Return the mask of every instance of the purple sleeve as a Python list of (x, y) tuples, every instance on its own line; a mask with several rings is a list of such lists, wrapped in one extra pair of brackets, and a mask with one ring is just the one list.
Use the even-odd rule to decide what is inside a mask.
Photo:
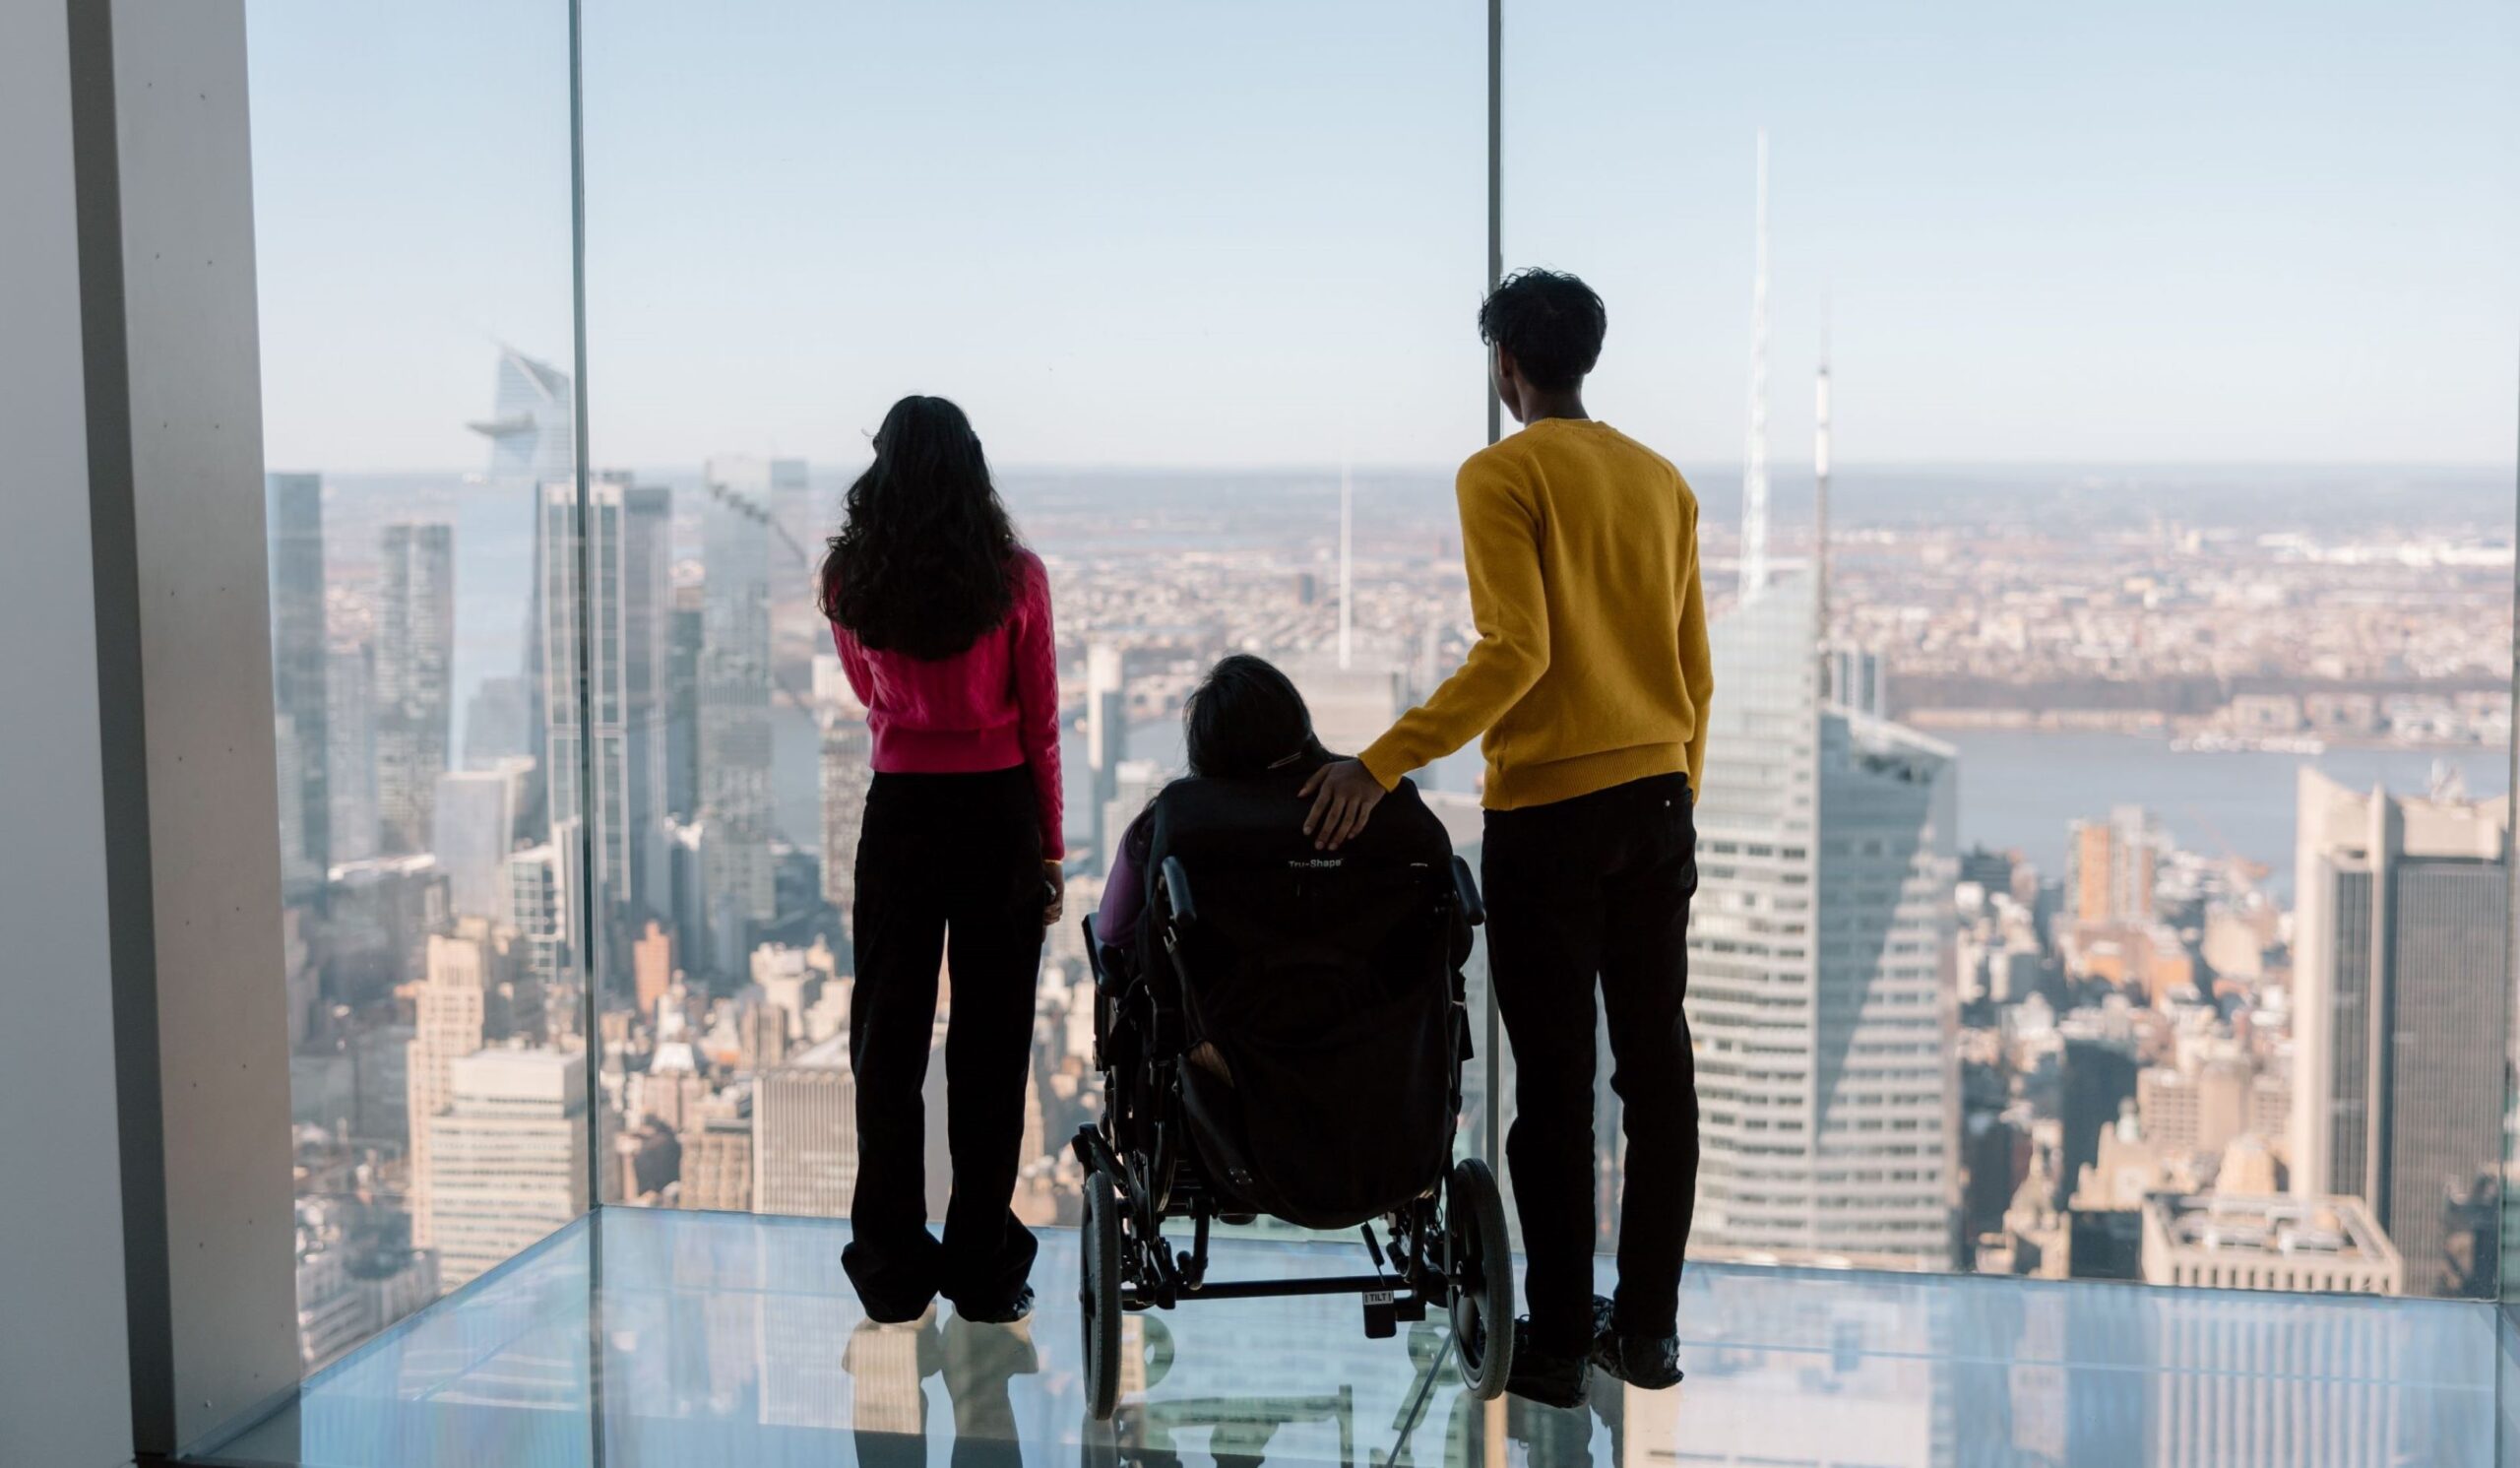
[(1110, 862), (1096, 922), (1096, 931), (1101, 941), (1133, 952), (1137, 944), (1138, 928), (1144, 910), (1144, 883), (1140, 866), (1148, 816), (1142, 811), (1126, 830)]

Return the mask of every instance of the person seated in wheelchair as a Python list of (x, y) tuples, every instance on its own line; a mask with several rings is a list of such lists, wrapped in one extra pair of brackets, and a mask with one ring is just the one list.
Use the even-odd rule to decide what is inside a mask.
[[(1448, 834), (1405, 780), (1359, 839), (1331, 855), (1301, 832), (1303, 783), (1333, 757), (1315, 737), (1303, 698), (1284, 672), (1257, 656), (1224, 658), (1188, 699), (1183, 715), (1190, 774), (1167, 785), (1120, 835), (1095, 925), (1098, 980), (1107, 994), (1146, 980), (1177, 1003), (1182, 1103), (1196, 1149), (1221, 1196), (1312, 1228), (1350, 1228), (1441, 1177), (1452, 1147), (1460, 1061), (1467, 1050), (1457, 972), (1468, 951), (1475, 890), (1458, 883)], [(1135, 1035), (1122, 1044), (1139, 1055), (1150, 1038)]]
[[(1185, 702), (1182, 718), (1189, 779), (1251, 782), (1275, 773), (1298, 771), (1306, 776), (1332, 759), (1313, 734), (1308, 707), (1290, 677), (1262, 657), (1235, 653), (1219, 661)], [(1134, 960), (1145, 900), (1156, 802), (1152, 799), (1126, 825), (1109, 863), (1095, 925), (1101, 942), (1126, 960)]]

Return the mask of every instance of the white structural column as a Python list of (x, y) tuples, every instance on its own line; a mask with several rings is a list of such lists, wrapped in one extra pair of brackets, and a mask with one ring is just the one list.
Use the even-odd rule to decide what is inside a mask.
[(0, 541), (0, 991), (7, 993), (8, 1023), (0, 1025), (0, 1153), (13, 1180), (0, 1196), (0, 1464), (104, 1465), (128, 1459), (132, 1447), (116, 1118), (111, 980), (93, 601), (67, 17), (62, 3), (0, 6), (0, 443), (7, 446), (6, 531)]
[(143, 1457), (171, 1453), (293, 1386), (296, 1373), (287, 1059), (284, 994), (244, 17), (240, 0), (99, 0), (68, 6), (97, 706), (131, 1370), (132, 1449)]

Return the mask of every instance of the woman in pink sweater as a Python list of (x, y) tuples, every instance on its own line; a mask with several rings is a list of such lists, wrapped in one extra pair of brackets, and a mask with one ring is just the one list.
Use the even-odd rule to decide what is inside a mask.
[[(993, 488), (980, 443), (961, 410), (941, 398), (912, 396), (892, 407), (874, 440), (875, 461), (847, 492), (845, 522), (822, 566), (820, 595), (849, 682), (869, 713), (873, 773), (856, 859), (850, 1043), (859, 1160), (845, 1265), (873, 1320), (915, 1319), (940, 1293), (969, 1320), (1011, 1321), (1029, 1312), (1035, 1238), (1012, 1213), (1043, 930), (1060, 917), (1063, 844), (1054, 638), (1046, 572), (1019, 541)], [(944, 1048), (952, 1184), (941, 1245), (927, 1229), (922, 1090), (937, 1008), (940, 961), (951, 974), (950, 1019)]]

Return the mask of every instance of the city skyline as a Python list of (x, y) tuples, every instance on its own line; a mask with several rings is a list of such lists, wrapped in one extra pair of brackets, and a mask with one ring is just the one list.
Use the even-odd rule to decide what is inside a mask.
[[(2454, 502), (2379, 541), (2230, 474), (2221, 497), (2156, 483), (2174, 518), (2048, 475), (2044, 501), (1992, 494), (1965, 516), (1912, 519), (1831, 461), (1827, 596), (1813, 579), (1816, 483), (1772, 461), (1764, 539), (1719, 491), (1701, 502), (1720, 676), (1692, 1000), (1706, 1116), (1700, 1256), (2417, 1294), (2472, 1288), (2436, 1264), (2488, 1246), (2456, 1210), (2390, 1228), (2431, 1184), (2290, 1177), (2286, 910), (2294, 835), (2198, 813), (2162, 777), (2241, 759), (2304, 762), (2406, 789), (2443, 755), (2489, 782), (2507, 757), (2508, 551), (2472, 543)], [(847, 1044), (850, 811), (865, 779), (863, 731), (811, 602), (806, 541), (841, 480), (807, 461), (715, 454), (692, 472), (591, 475), (593, 596), (581, 596), (566, 373), (511, 349), (497, 352), (487, 471), (414, 493), (392, 477), (273, 478), (294, 512), (273, 522), (294, 580), (321, 573), (333, 841), (355, 851), (356, 767), (393, 751), (360, 724), (412, 725), (365, 663), (428, 670), (425, 725), (467, 708), (463, 738), (435, 734), (428, 848), (344, 862), (294, 922), (308, 959), (290, 979), (310, 1165), (302, 1239), (309, 1352), (467, 1279), (533, 1229), (494, 1224), (480, 1146), (532, 1148), (518, 1206), (551, 1217), (571, 1199), (832, 1211), (851, 1156), (826, 1061)], [(1179, 765), (1171, 719), (1201, 667), (1228, 647), (1264, 651), (1304, 686), (1326, 738), (1360, 740), (1432, 686), (1473, 637), (1442, 479), (1322, 472), (1045, 475), (1012, 490), (1059, 602), (1075, 908), (1091, 907), (1114, 829)], [(1041, 976), (1021, 1210), (1039, 1227), (1063, 1221), (1079, 1186), (1058, 1140), (1098, 1114), (1080, 1049), (1081, 951), (1058, 933)], [(2042, 816), (2052, 776), (1983, 762), (1993, 738), (2071, 739), (2119, 739), (2119, 785)], [(2304, 1211), (2266, 1225), (2297, 1241), (2364, 1240), (2332, 1270), (2283, 1273), (2212, 1230), (2211, 1219), (2288, 1184)], [(454, 1061), (474, 1057), (583, 1076), (581, 1109), (454, 1087)], [(2496, 1125), (2435, 1096), (2407, 1154), (2432, 1170)], [(596, 801), (579, 798), (575, 689), (581, 613), (589, 622)], [(494, 1027), (446, 933), (498, 949), (511, 1020)], [(1430, 801), (1473, 831), (1476, 760), (1425, 771)], [(2055, 860), (1971, 839), (1988, 810), (2062, 844)], [(1604, 1103), (1599, 1163), (1604, 1203), (1620, 1187), (1614, 1104)], [(472, 1212), (456, 1248), (440, 1243), (443, 1188)], [(345, 1248), (381, 1284), (345, 1293), (333, 1280)], [(274, 657), (308, 638), (303, 585)], [(516, 687), (499, 734), (469, 712)], [(1762, 538), (1766, 575), (1742, 582), (1744, 548)], [(540, 633), (497, 652), (482, 639), (528, 623)], [(2499, 939), (2462, 926), (2449, 938), (2480, 953)]]
[[(2510, 362), (2487, 363), (2470, 320), (2378, 320), (2369, 301), (2338, 303), (2368, 355), (2470, 352), (2449, 377), (2339, 373), (2329, 338), (2291, 336), (2290, 294), (2350, 274), (2352, 244), (2321, 236), (2270, 282), (2230, 273), (2300, 185), (2279, 177), (2246, 217), (2150, 239), (2144, 216), (2194, 183), (2127, 170), (2011, 190), (1928, 265), (1912, 236), (1965, 159), (1878, 157), (1883, 137), (1837, 137), (1721, 96), (1682, 146), (1650, 160), (1694, 184), (1588, 236), (1577, 178), (1612, 187), (1621, 150), (1573, 150), (1532, 238), (1602, 247), (1614, 330), (1591, 406), (1700, 473), (1718, 677), (1689, 1004), (1705, 1114), (1700, 1257), (2364, 1293), (2473, 1294), (2491, 1287), (2501, 1228), (2463, 1187), (2497, 1165), (2500, 1115), (2437, 1085), (2332, 1086), (2316, 1019), (2322, 906), (2304, 828), (2270, 862), (2142, 775), (2061, 821), (2062, 862), (1966, 840), (1984, 737), (2102, 733), (2151, 747), (2131, 763), (2366, 753), (2385, 761), (2510, 748), (2507, 463)], [(1179, 766), (1159, 727), (1218, 652), (1257, 650), (1291, 670), (1332, 744), (1353, 748), (1430, 689), (1473, 640), (1444, 479), (1478, 435), (1477, 352), (1454, 283), (1424, 270), (1459, 224), (1437, 168), (1377, 194), (1368, 148), (1328, 159), (1307, 188), (1358, 178), (1358, 219), (1253, 221), (1290, 177), (1225, 197), (1185, 176), (1164, 258), (1075, 213), (1056, 167), (986, 198), (1063, 222), (997, 275), (959, 272), (961, 200), (869, 240), (809, 190), (745, 239), (745, 268), (693, 296), (643, 273), (711, 256), (724, 213), (667, 208), (675, 173), (594, 160), (584, 354), (566, 370), (500, 338), (485, 471), (410, 469), (421, 488), (375, 529), (346, 466), (272, 479), (293, 611), (274, 653), (306, 668), (309, 507), (381, 543), (321, 617), (374, 649), (383, 859), (337, 867), (338, 902), (303, 919), (320, 1002), (305, 1013), (308, 1052), (405, 1057), (403, 1117), (354, 1094), (356, 1126), (301, 1143), (410, 1192), (411, 1248), (395, 1276), (454, 1287), (589, 1202), (842, 1213), (856, 1141), (847, 1114), (851, 814), (866, 756), (810, 598), (811, 547), (865, 444), (831, 405), (878, 411), (896, 377), (945, 387), (972, 409), (1054, 586), (1072, 798), (1069, 904), (1092, 906), (1117, 830)], [(1083, 1183), (1061, 1140), (1098, 1117), (1079, 944), (1056, 933), (1040, 977), (1018, 1212), (1038, 1228), (1071, 1222)], [(2356, 1032), (2378, 1054), (2437, 1028), (2509, 921), (2466, 869), (2444, 875), (2402, 985), (2411, 1016)], [(764, 77), (684, 142), (742, 160), (674, 204), (764, 174), (725, 137), (829, 136)], [(475, 780), (472, 708), (513, 683), (524, 696), (523, 760)], [(2133, 301), (2073, 271), (2115, 248), (2119, 270), (2162, 250), (2213, 266)], [(1278, 267), (1218, 292), (1198, 242), (1222, 226), (1245, 249), (1288, 243)], [(503, 1035), (445, 940), (450, 920), (512, 980)], [(2326, 1107), (2389, 1116), (2360, 1169), (2326, 1166)], [(315, 705), (299, 679), (280, 743), (297, 831), (318, 761), (295, 738)], [(637, 152), (693, 96), (621, 116), (596, 88), (588, 126)], [(1474, 762), (1425, 771), (1431, 800), (1473, 847)], [(1989, 253), (2028, 220), (2066, 210), (2086, 226), (2038, 260)], [(2367, 526), (2300, 499), (2334, 485), (2424, 513)], [(2251, 137), (2210, 167), (2288, 159), (2320, 131), (2296, 115), (2297, 138)], [(1623, 1187), (1615, 1103), (1596, 1117), (1600, 1204)], [(2509, 1049), (2501, 1025), (2467, 1034), (2458, 1068), (2481, 1085)], [(660, 65), (596, 30), (591, 76)], [(2148, 356), (2220, 309), (2216, 351)], [(1292, 160), (1330, 141), (1310, 115), (1267, 148)], [(2050, 117), (1991, 151), (2020, 161), (2035, 141), (2074, 142)], [(308, 1213), (300, 1250), (320, 1266), (340, 1225)], [(1152, 160), (1191, 147), (1196, 127), (1128, 141)], [(1061, 266), (1048, 312), (1022, 310), (1036, 274)], [(1125, 103), (1040, 129), (1125, 127)], [(531, 1156), (507, 1178), (472, 1162), (486, 1146)], [(853, 296), (861, 254), (896, 288)], [(1667, 246), (1649, 271), (1621, 254), (1640, 238)], [(835, 173), (902, 167), (834, 151)], [(1866, 253), (1832, 260), (1823, 245), (1852, 228)], [(1360, 237), (1371, 246), (1336, 267), (1320, 247)], [(414, 785), (450, 819), (432, 841)], [(2149, 116), (2131, 158), (2173, 136)]]

